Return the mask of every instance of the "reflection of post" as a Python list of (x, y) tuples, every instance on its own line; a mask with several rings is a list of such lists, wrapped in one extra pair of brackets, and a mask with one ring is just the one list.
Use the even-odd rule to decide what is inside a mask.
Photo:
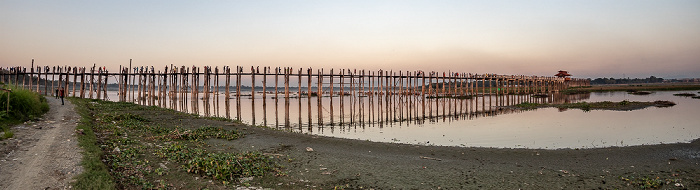
[(363, 70), (362, 69), (360, 79), (359, 77), (360, 83), (361, 91), (360, 95), (363, 96), (363, 97), (360, 98), (359, 111), (360, 109), (360, 122), (363, 127), (365, 126), (365, 117), (364, 100), (364, 95), (365, 97), (366, 96), (365, 87), (365, 78), (366, 80), (365, 70)]
[[(289, 107), (290, 106), (289, 99), (290, 98), (286, 98), (285, 101), (285, 126), (286, 128), (290, 127)], [(291, 72), (291, 68), (289, 68), (289, 72), (287, 74), (287, 85), (289, 82), (289, 75)]]
[(344, 95), (345, 97), (344, 90), (344, 79), (345, 69), (341, 69), (340, 74), (340, 79), (339, 77), (340, 83), (340, 87), (339, 85), (340, 91), (339, 97), (340, 105), (340, 125), (342, 126), (344, 123)]
[(374, 72), (374, 70), (370, 75), (369, 80), (370, 78), (370, 88), (369, 86), (370, 92), (369, 100), (370, 114), (370, 119), (369, 119), (372, 124), (372, 126), (374, 126), (374, 122), (376, 118), (374, 114), (375, 114), (375, 107), (376, 107), (374, 103), (374, 92), (375, 92), (374, 88), (376, 80), (376, 76)]
[(308, 126), (308, 130), (311, 131), (312, 129), (311, 103), (311, 74), (312, 70), (313, 69), (309, 68), (307, 70), (307, 78), (308, 82), (307, 91), (307, 110)]
[(423, 71), (420, 71), (419, 73), (421, 76), (422, 77), (421, 82), (421, 101), (422, 107), (421, 105), (422, 114), (422, 118), (425, 118), (425, 110), (426, 102), (425, 104), (426, 99), (425, 90), (425, 75)]
[(299, 68), (298, 73), (298, 92), (297, 96), (298, 100), (298, 124), (299, 130), (301, 133), (302, 129), (302, 111), (301, 96), (302, 92), (301, 87), (302, 79), (301, 81), (302, 73), (302, 68)]
[(199, 114), (199, 100), (198, 102), (199, 94), (199, 85), (200, 69), (196, 67), (192, 69), (193, 74), (192, 79), (191, 85), (192, 83), (191, 89), (192, 87), (192, 95), (191, 99), (192, 105), (192, 113)]
[(285, 127), (289, 127), (289, 118), (288, 114), (289, 110), (288, 108), (289, 104), (289, 80), (292, 69), (290, 68), (285, 68), (284, 75), (285, 93)]
[(230, 69), (227, 65), (225, 68), (226, 75), (226, 84), (225, 91), (226, 89), (225, 96), (225, 104), (226, 114), (226, 118), (228, 119), (232, 118), (230, 116)]
[(317, 121), (319, 126), (323, 126), (323, 118), (322, 101), (321, 101), (323, 94), (322, 88), (323, 76), (323, 69), (319, 69), (321, 70), (317, 70), (317, 81), (318, 79), (317, 86), (317, 111), (318, 117)]
[(277, 128), (279, 127), (278, 106), (278, 81), (280, 68), (278, 67), (276, 67), (275, 72), (275, 93), (274, 97), (275, 101), (275, 127)]
[(354, 76), (352, 72), (353, 71), (348, 70), (348, 75), (350, 75), (350, 91), (351, 89), (350, 95), (351, 93), (350, 102), (350, 124), (353, 124), (354, 122), (355, 104), (355, 99), (356, 97), (354, 85)]
[(251, 99), (250, 97), (251, 103), (251, 107), (252, 113), (251, 111), (252, 117), (252, 124), (254, 125), (258, 125), (256, 124), (255, 109), (256, 111), (255, 102), (255, 76), (256, 72), (255, 68), (251, 67), (251, 77), (252, 81), (251, 86)]
[(267, 119), (266, 98), (266, 89), (267, 69), (268, 71), (267, 67), (263, 67), (263, 96), (262, 100), (263, 108), (262, 110), (263, 114), (263, 124), (264, 126), (268, 126), (267, 123)]
[(241, 120), (241, 104), (240, 106), (241, 100), (240, 96), (241, 94), (241, 74), (242, 68), (238, 66), (237, 65), (236, 84), (236, 90), (237, 112), (236, 112), (238, 121), (239, 120)]
[(219, 101), (219, 67), (216, 67), (216, 71), (214, 74), (214, 80), (217, 82), (214, 82), (214, 96), (216, 97), (216, 101), (214, 104), (214, 110), (216, 110), (216, 117), (222, 117), (220, 116), (219, 115), (219, 108), (220, 110)]
[(330, 97), (329, 95), (330, 107), (329, 113), (330, 115), (330, 125), (333, 126), (334, 124), (333, 102), (334, 91), (334, 86), (333, 84), (334, 80), (333, 69), (330, 70), (329, 78), (329, 82), (330, 88), (329, 86), (329, 91)]

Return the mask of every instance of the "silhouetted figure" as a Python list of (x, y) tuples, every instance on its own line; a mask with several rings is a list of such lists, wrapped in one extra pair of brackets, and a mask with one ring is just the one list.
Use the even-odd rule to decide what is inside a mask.
[(64, 95), (65, 91), (62, 87), (58, 92), (59, 95), (61, 99), (62, 103), (63, 106), (64, 104)]

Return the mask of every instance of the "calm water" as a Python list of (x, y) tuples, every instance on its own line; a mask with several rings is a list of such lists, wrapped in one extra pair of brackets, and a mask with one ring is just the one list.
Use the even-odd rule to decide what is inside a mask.
[[(267, 126), (295, 132), (317, 135), (385, 142), (448, 146), (526, 148), (543, 148), (547, 149), (568, 148), (586, 148), (686, 142), (700, 137), (700, 117), (696, 117), (700, 110), (700, 100), (671, 95), (685, 91), (674, 92), (658, 92), (648, 95), (632, 95), (622, 92), (591, 93), (590, 95), (552, 95), (547, 98), (533, 98), (529, 95), (515, 96), (486, 96), (463, 100), (447, 99), (424, 99), (420, 97), (395, 97), (376, 96), (352, 98), (348, 96), (343, 97), (341, 106), (341, 97), (310, 98), (291, 98), (287, 103), (281, 94), (277, 100), (270, 93), (264, 101), (261, 94), (257, 94), (255, 100), (247, 96), (241, 97), (239, 110), (237, 99), (230, 99), (230, 112), (226, 113), (224, 96), (220, 94), (218, 114), (213, 105), (207, 114), (200, 99), (199, 106), (199, 114), (224, 117), (238, 118), (246, 123)], [(678, 104), (669, 108), (650, 108), (632, 111), (607, 111), (595, 110), (587, 112), (578, 109), (562, 110), (551, 108), (524, 111), (507, 109), (500, 107), (524, 102), (532, 102), (623, 101), (643, 101), (668, 100)], [(116, 98), (116, 93), (112, 92), (109, 97)], [(698, 91), (686, 91), (694, 94)]]

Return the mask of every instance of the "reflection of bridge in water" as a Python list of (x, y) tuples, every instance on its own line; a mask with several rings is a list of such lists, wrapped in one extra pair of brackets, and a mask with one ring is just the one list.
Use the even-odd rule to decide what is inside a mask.
[[(282, 127), (348, 126), (421, 124), (427, 122), (445, 122), (506, 114), (520, 111), (503, 107), (525, 102), (548, 103), (585, 99), (587, 95), (564, 96), (557, 92), (572, 87), (589, 85), (589, 81), (582, 79), (569, 79), (554, 77), (443, 72), (399, 71), (331, 70), (326, 74), (321, 68), (315, 73), (310, 69), (296, 71), (290, 68), (251, 68), (251, 72), (244, 72), (242, 67), (237, 67), (232, 73), (230, 67), (219, 68), (203, 67), (166, 67), (161, 72), (154, 69), (123, 67), (116, 74), (99, 67), (87, 68), (69, 67), (33, 67), (28, 68), (16, 67), (0, 70), (0, 81), (49, 95), (56, 89), (65, 88), (67, 96), (86, 98), (108, 99), (108, 89), (116, 91), (117, 101), (132, 102), (143, 105), (156, 106), (189, 113), (237, 119), (270, 126), (273, 122), (268, 117), (274, 115), (274, 125)], [(243, 86), (244, 77), (248, 78), (253, 86)], [(540, 95), (544, 98), (535, 98), (533, 94)], [(235, 99), (235, 110), (231, 105)]]
[(259, 113), (251, 112), (252, 116), (246, 120), (256, 124), (303, 131), (311, 131), (313, 126), (322, 127), (349, 126), (353, 127), (376, 126), (380, 127), (398, 125), (421, 125), (425, 123), (448, 122), (459, 120), (470, 120), (482, 117), (491, 117), (503, 114), (518, 113), (524, 111), (507, 107), (523, 102), (542, 103), (553, 103), (574, 102), (590, 98), (589, 94), (566, 95), (559, 93), (552, 93), (542, 97), (535, 97), (531, 95), (494, 95), (476, 96), (468, 98), (423, 98), (419, 96), (381, 95), (362, 97), (347, 97), (341, 105), (339, 97), (323, 97), (320, 104), (317, 97), (310, 99), (293, 99), (289, 101), (279, 102), (275, 99), (265, 101), (261, 99), (245, 99), (240, 101), (249, 101), (253, 106), (252, 110), (256, 110), (254, 105), (262, 103), (262, 109), (257, 109)]

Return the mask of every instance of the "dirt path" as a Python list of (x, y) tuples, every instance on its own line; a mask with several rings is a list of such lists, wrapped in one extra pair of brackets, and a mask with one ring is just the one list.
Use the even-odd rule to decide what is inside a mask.
[(82, 172), (82, 168), (79, 164), (82, 158), (75, 131), (77, 123), (81, 117), (73, 111), (74, 105), (66, 100), (65, 105), (61, 105), (61, 100), (51, 97), (47, 98), (51, 110), (37, 121), (31, 121), (12, 127), (15, 134), (14, 139), (8, 139), (1, 142), (0, 153), (0, 189), (71, 189), (70, 183), (74, 176)]

